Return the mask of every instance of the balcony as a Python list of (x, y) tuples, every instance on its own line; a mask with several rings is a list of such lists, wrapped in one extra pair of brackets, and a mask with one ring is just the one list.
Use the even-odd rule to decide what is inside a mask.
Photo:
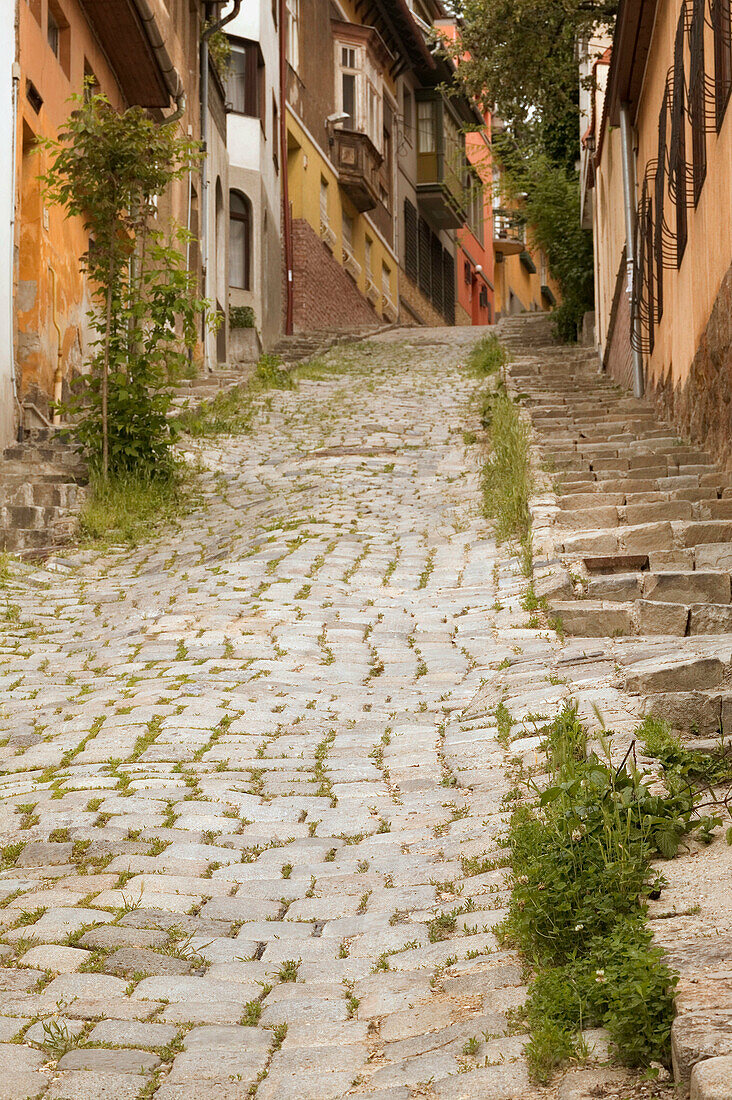
[(493, 238), (494, 250), (503, 256), (520, 254), (525, 251), (524, 226), (511, 211), (496, 209), (494, 213), (494, 229)]
[(363, 212), (375, 208), (379, 200), (379, 174), (383, 158), (366, 133), (336, 128), (333, 132), (334, 145), (333, 150), (335, 163), (340, 176), (340, 186), (359, 212)]
[(467, 223), (467, 163), (465, 155), (465, 140), (458, 122), (445, 100), (435, 93), (423, 93), (417, 101), (417, 200), (420, 211), (435, 230), (457, 228)]

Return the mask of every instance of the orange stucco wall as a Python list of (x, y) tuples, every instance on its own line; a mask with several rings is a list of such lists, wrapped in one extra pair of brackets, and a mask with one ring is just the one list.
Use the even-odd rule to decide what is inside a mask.
[[(654, 350), (643, 357), (650, 385), (656, 387), (663, 381), (677, 389), (686, 385), (693, 360), (732, 258), (732, 102), (728, 104), (719, 134), (713, 131), (709, 114), (706, 138), (707, 173), (696, 208), (688, 206), (688, 243), (679, 269), (670, 250), (664, 275), (664, 310), (660, 323), (656, 324)], [(604, 134), (594, 196), (596, 256), (598, 335), (602, 346), (606, 341), (616, 280), (625, 241), (620, 138), (618, 130), (608, 128)], [(658, 120), (669, 68), (673, 65), (675, 33), (682, 0), (660, 0), (635, 126), (637, 149), (637, 199), (646, 168), (658, 156)], [(710, 83), (714, 74), (712, 29), (705, 25), (705, 69)], [(687, 164), (690, 176), (692, 159), (691, 126), (686, 119)], [(675, 209), (667, 192), (665, 199), (666, 219), (675, 225)], [(685, 51), (686, 86), (689, 82), (688, 45)]]
[[(80, 218), (67, 218), (62, 209), (46, 203), (41, 177), (52, 160), (37, 139), (55, 136), (73, 107), (71, 96), (82, 91), (85, 74), (93, 74), (101, 91), (118, 107), (126, 107), (114, 74), (77, 0), (19, 0), (18, 52), (21, 74), (18, 112), (15, 268), (15, 343), (20, 399), (34, 403), (46, 416), (55, 393), (59, 342), (54, 316), (60, 328), (60, 368), (64, 383), (83, 369), (88, 355), (88, 311), (93, 302), (79, 260), (90, 243)], [(198, 137), (197, 38), (193, 14), (180, 15), (188, 0), (155, 0), (152, 6), (170, 54), (186, 85), (187, 109), (179, 125)], [(162, 196), (158, 207), (160, 219), (172, 215), (179, 223), (187, 224), (188, 181), (180, 181)], [(57, 57), (47, 39), (48, 2), (68, 25), (63, 31)], [(36, 92), (43, 104), (33, 101)]]
[[(44, 396), (53, 396), (57, 359), (58, 338), (54, 322), (53, 286), (55, 277), (56, 314), (61, 328), (61, 363), (64, 377), (81, 368), (85, 342), (86, 312), (90, 304), (78, 258), (89, 245), (80, 219), (67, 219), (60, 209), (46, 204), (39, 175), (46, 170), (51, 158), (35, 143), (38, 138), (54, 136), (70, 111), (69, 96), (82, 90), (85, 70), (93, 72), (101, 88), (115, 104), (121, 102), (115, 79), (89, 28), (76, 0), (64, 0), (62, 10), (70, 26), (62, 34), (61, 57), (56, 57), (46, 39), (47, 0), (37, 0), (32, 4), (19, 0), (19, 54), (21, 73), (18, 127), (16, 273), (16, 350), (21, 398), (29, 395), (44, 405)], [(37, 112), (29, 99), (30, 82), (44, 102)]]

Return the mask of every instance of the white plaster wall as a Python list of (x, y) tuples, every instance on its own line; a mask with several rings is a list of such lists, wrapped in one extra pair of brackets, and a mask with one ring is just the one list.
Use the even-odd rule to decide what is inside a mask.
[[(230, 167), (230, 186), (241, 191), (251, 201), (253, 220), (252, 249), (252, 289), (246, 292), (231, 288), (229, 292), (230, 305), (252, 305), (265, 349), (272, 346), (281, 331), (281, 175), (286, 169), (280, 154), (279, 133), (273, 134), (273, 99), (281, 113), (279, 86), (279, 40), (272, 14), (272, 0), (256, 0), (245, 5), (227, 28), (232, 37), (259, 42), (265, 67), (264, 126), (258, 119), (232, 113), (227, 115), (227, 143)], [(279, 168), (277, 172), (273, 155), (276, 151)]]
[(11, 232), (14, 199), (12, 188), (10, 151), (13, 147), (13, 88), (12, 73), (16, 47), (15, 23), (16, 5), (10, 0), (1, 0), (0, 5), (0, 147), (5, 153), (5, 167), (0, 173), (0, 301), (0, 447), (12, 442), (15, 432), (15, 408), (12, 380), (13, 335), (12, 296), (14, 261), (14, 243)]

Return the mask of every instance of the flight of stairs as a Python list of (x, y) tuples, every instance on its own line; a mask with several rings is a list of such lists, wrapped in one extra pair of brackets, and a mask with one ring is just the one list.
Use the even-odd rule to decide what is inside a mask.
[(646, 696), (646, 707), (679, 729), (712, 736), (732, 729), (732, 476), (717, 466), (708, 452), (680, 438), (671, 426), (659, 420), (648, 400), (635, 400), (600, 372), (595, 350), (554, 345), (546, 320), (526, 317), (502, 322), (503, 339), (513, 355), (509, 376), (530, 415), (544, 465), (556, 493), (552, 533), (554, 552), (564, 566), (563, 579), (548, 597), (548, 614), (564, 634), (586, 639), (629, 640), (619, 659), (626, 690)]
[(36, 552), (60, 545), (67, 539), (74, 525), (74, 514), (85, 498), (88, 474), (78, 446), (62, 440), (53, 428), (36, 428), (25, 431), (23, 441), (5, 447), (0, 464), (0, 549), (15, 552)]

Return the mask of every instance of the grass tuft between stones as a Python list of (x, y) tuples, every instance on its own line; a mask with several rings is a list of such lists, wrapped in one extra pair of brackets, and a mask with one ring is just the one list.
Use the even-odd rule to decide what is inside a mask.
[[(670, 1036), (677, 976), (664, 962), (662, 951), (654, 946), (646, 921), (647, 899), (658, 896), (665, 882), (650, 861), (675, 857), (686, 836), (707, 842), (720, 819), (703, 815), (697, 808), (698, 794), (685, 775), (664, 769), (662, 790), (655, 772), (637, 769), (629, 753), (618, 768), (612, 758), (610, 733), (603, 734), (600, 753), (590, 748), (587, 730), (579, 720), (576, 703), (567, 703), (561, 713), (543, 729), (548, 784), (540, 792), (532, 779), (526, 783), (535, 800), (517, 807), (512, 816), (509, 837), (512, 859), (510, 912), (501, 929), (503, 936), (522, 950), (532, 970), (529, 998), (521, 1013), (532, 1037), (525, 1051), (534, 1080), (545, 1084), (563, 1063), (583, 1057), (582, 1029), (600, 1025), (609, 1031), (616, 1058), (629, 1066), (646, 1066), (655, 1061), (670, 1063)], [(638, 739), (646, 736), (648, 721), (635, 732)]]

